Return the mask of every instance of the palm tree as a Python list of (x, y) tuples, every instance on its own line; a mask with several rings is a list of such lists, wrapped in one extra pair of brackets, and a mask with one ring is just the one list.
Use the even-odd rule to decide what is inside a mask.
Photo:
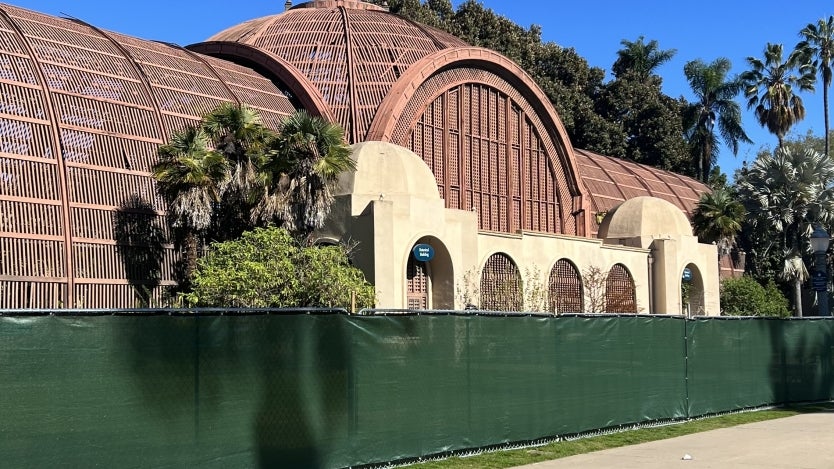
[(355, 170), (355, 163), (351, 158), (351, 148), (345, 144), (344, 130), (337, 124), (331, 123), (319, 117), (310, 116), (306, 111), (299, 111), (284, 120), (273, 150), (263, 168), (263, 182), (266, 189), (253, 213), (253, 218), (262, 221), (278, 220), (287, 229), (303, 240), (314, 230), (321, 227), (333, 201), (333, 190), (338, 177), (344, 171)]
[(725, 58), (719, 58), (707, 65), (699, 59), (687, 62), (684, 68), (684, 73), (697, 99), (685, 110), (684, 119), (685, 135), (692, 149), (699, 177), (704, 183), (719, 154), (717, 137), (715, 133), (715, 124), (718, 123), (718, 130), (725, 144), (732, 149), (733, 153), (737, 154), (739, 142), (752, 143), (741, 126), (741, 109), (734, 99), (742, 89), (743, 83), (737, 78), (727, 80), (727, 74), (731, 68), (731, 62)]
[(185, 236), (185, 265), (184, 274), (186, 285), (196, 267), (199, 244), (199, 236), (210, 226), (215, 205), (219, 201), (222, 187), (226, 181), (228, 166), (223, 155), (218, 152), (210, 150), (210, 138), (201, 128), (192, 126), (174, 134), (168, 144), (161, 146), (158, 150), (159, 159), (152, 170), (157, 183), (157, 190), (166, 202), (168, 207), (168, 216), (174, 227), (182, 229)]
[(258, 112), (244, 104), (223, 103), (202, 118), (201, 125), (202, 129), (210, 138), (216, 150), (224, 155), (229, 162), (230, 166), (229, 190), (235, 194), (246, 193), (252, 190), (257, 181), (257, 169), (270, 143), (274, 138), (274, 133), (263, 125), (261, 118)]
[(216, 210), (214, 224), (211, 230), (211, 236), (217, 240), (233, 239), (241, 235), (243, 231), (254, 228), (250, 220), (252, 211), (264, 190), (260, 183), (260, 167), (265, 163), (266, 153), (276, 134), (264, 126), (258, 112), (244, 104), (223, 103), (202, 118), (201, 127), (210, 138), (215, 149), (225, 157), (229, 165), (229, 172), (226, 185), (222, 188), (221, 201)]
[(816, 59), (812, 65), (818, 69), (823, 85), (824, 122), (825, 130), (825, 155), (830, 155), (829, 130), (830, 132), (828, 101), (828, 91), (832, 82), (832, 57), (834, 57), (834, 14), (826, 20), (822, 17), (816, 24), (810, 23), (800, 31), (800, 35), (804, 37), (804, 41), (800, 42), (796, 48), (802, 51), (807, 57)]
[(762, 154), (743, 175), (737, 184), (740, 198), (744, 201), (754, 227), (765, 232), (765, 237), (769, 238), (769, 247), (782, 247), (784, 251), (784, 266), (782, 270), (782, 277), (794, 283), (796, 312), (798, 316), (802, 315), (800, 290), (801, 282), (807, 279), (807, 271), (802, 260), (802, 254), (808, 252), (808, 239), (813, 230), (813, 224), (818, 222), (828, 227), (834, 216), (834, 162), (823, 154), (809, 149), (801, 152), (793, 151), (788, 147), (779, 147), (774, 154)]
[(720, 255), (727, 255), (735, 245), (735, 237), (740, 232), (746, 213), (743, 204), (735, 198), (728, 188), (719, 188), (702, 195), (694, 212), (692, 221), (695, 233), (702, 242), (717, 244)]
[(632, 73), (639, 81), (646, 82), (656, 69), (656, 68), (672, 59), (677, 51), (675, 49), (663, 50), (659, 50), (659, 45), (657, 40), (651, 40), (647, 45), (644, 41), (644, 36), (639, 36), (637, 41), (632, 42), (625, 39), (621, 40), (622, 49), (617, 52), (618, 56), (612, 67), (612, 72), (615, 78), (621, 78), (628, 73)]
[[(748, 100), (748, 109), (753, 109), (761, 126), (765, 127), (778, 138), (780, 148), (785, 136), (793, 125), (805, 118), (805, 109), (801, 98), (794, 93), (794, 86), (800, 91), (813, 91), (815, 78), (814, 68), (805, 61), (805, 54), (799, 50), (793, 50), (783, 62), (783, 45), (768, 43), (764, 52), (765, 56), (764, 61), (754, 57), (746, 58), (751, 69), (741, 75), (745, 88), (745, 96)], [(791, 74), (797, 70), (798, 75)]]

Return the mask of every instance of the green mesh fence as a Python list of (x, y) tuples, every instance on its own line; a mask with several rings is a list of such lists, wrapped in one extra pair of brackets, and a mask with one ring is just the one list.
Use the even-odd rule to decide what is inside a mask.
[(239, 315), (0, 316), (0, 453), (7, 467), (343, 467), (405, 459), (456, 450), (570, 434), (646, 421), (685, 417), (768, 404), (831, 399), (832, 320), (686, 320), (674, 317), (509, 317), (462, 315), (349, 316), (342, 314), (247, 314)]

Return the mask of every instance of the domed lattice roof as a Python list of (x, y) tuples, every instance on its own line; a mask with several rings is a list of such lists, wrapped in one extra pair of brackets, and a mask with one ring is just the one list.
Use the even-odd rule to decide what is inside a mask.
[(166, 142), (174, 131), (199, 121), (201, 116), (222, 103), (246, 103), (258, 110), (267, 126), (277, 127), (283, 117), (296, 110), (276, 84), (249, 68), (189, 51), (175, 45), (143, 40), (103, 30), (77, 20), (58, 18), (0, 3), (0, 233), (0, 246), (5, 254), (0, 264), (2, 307), (107, 306), (134, 306), (137, 289), (175, 284), (172, 271), (176, 252), (170, 243), (157, 244), (159, 263), (151, 266), (140, 249), (156, 238), (168, 240), (164, 201), (157, 195), (151, 172), (158, 146)]
[(409, 21), (375, 5), (357, 1), (329, 0), (310, 2), (298, 5), (280, 14), (250, 20), (214, 35), (207, 41), (243, 44), (267, 52), (292, 65), (315, 86), (323, 99), (333, 112), (334, 118), (344, 126), (353, 143), (362, 141), (379, 106), (393, 85), (408, 67), (424, 57), (444, 49), (468, 45), (461, 40), (445, 32)]
[[(621, 159), (600, 155), (583, 149), (574, 149), (581, 178), (588, 191), (592, 214), (608, 212), (625, 201), (642, 196), (650, 196), (669, 202), (686, 215), (690, 219), (702, 193), (709, 192), (709, 188), (704, 184), (694, 179), (671, 172)], [(591, 227), (592, 234), (596, 229), (596, 220), (592, 218)]]

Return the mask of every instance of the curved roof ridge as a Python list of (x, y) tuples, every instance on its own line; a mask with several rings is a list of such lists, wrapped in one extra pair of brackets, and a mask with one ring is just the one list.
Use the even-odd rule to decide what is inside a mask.
[(356, 68), (356, 61), (354, 58), (354, 44), (350, 20), (346, 7), (341, 4), (342, 0), (327, 3), (336, 3), (339, 12), (342, 19), (346, 48), (346, 63), (348, 71), (347, 76), (347, 94), (350, 104), (348, 107), (348, 114), (347, 118), (350, 120), (349, 131), (351, 135), (350, 141), (356, 142), (360, 141), (360, 136), (358, 135), (356, 106), (358, 102), (356, 86), (356, 77), (359, 73)]

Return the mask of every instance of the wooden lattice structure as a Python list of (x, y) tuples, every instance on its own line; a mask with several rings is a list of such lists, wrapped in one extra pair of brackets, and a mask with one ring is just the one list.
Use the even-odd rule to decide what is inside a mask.
[(609, 271), (606, 281), (605, 299), (606, 303), (605, 313), (637, 313), (636, 296), (634, 280), (631, 274), (626, 267), (621, 264), (615, 264)]
[(481, 309), (499, 311), (521, 311), (523, 307), (523, 296), (522, 279), (518, 267), (510, 257), (502, 253), (497, 253), (489, 257), (481, 272), (480, 292), (481, 298)]
[(0, 276), (0, 301), (4, 307), (132, 307), (149, 301), (158, 302), (166, 285), (172, 285), (175, 254), (164, 218), (165, 207), (149, 174), (159, 145), (166, 141), (171, 132), (197, 120), (221, 102), (245, 102), (260, 110), (265, 122), (274, 126), (294, 109), (287, 98), (269, 79), (241, 66), (172, 46), (111, 33), (77, 21), (56, 18), (7, 5), (0, 6), (0, 238), (3, 255)]
[(551, 270), (549, 277), (548, 286), (549, 311), (560, 314), (565, 313), (584, 313), (582, 280), (579, 272), (575, 265), (570, 261), (566, 259), (559, 259)]
[(675, 201), (689, 212), (703, 186), (686, 178), (593, 154), (575, 152), (551, 103), (528, 75), (510, 60), (490, 50), (472, 47), (445, 32), (401, 18), (380, 7), (354, 0), (318, 0), (232, 27), (203, 42), (185, 48), (104, 31), (79, 21), (52, 17), (0, 3), (0, 250), (0, 307), (130, 307), (161, 302), (165, 288), (173, 284), (177, 258), (165, 217), (165, 207), (149, 174), (158, 147), (173, 133), (223, 102), (245, 103), (259, 110), (267, 126), (276, 127), (282, 117), (299, 108), (342, 124), (351, 143), (374, 140), (394, 143), (416, 152), (432, 170), (446, 207), (476, 212), (482, 232), (515, 233), (526, 231), (591, 237), (597, 230), (593, 215), (635, 195), (655, 195)]
[(408, 309), (428, 309), (429, 277), (427, 271), (427, 263), (416, 260), (413, 256), (410, 256), (407, 264), (406, 281), (406, 286), (407, 298), (406, 305)]

